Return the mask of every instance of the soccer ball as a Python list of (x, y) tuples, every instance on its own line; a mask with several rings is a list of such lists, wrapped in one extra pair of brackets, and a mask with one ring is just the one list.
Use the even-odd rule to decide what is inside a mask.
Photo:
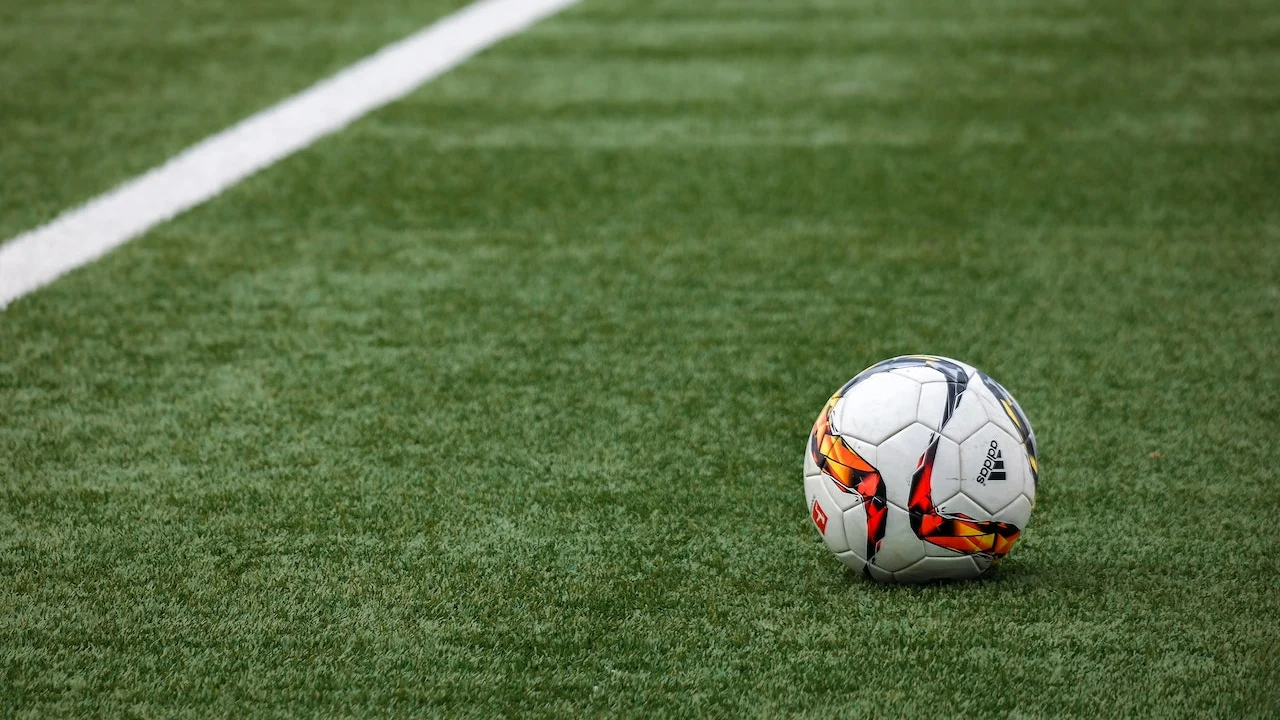
[(813, 427), (804, 461), (804, 482), (810, 515), (828, 548), (846, 565), (878, 581), (917, 582), (972, 578), (984, 572), (1012, 549), (1032, 513), (1039, 472), (1035, 437), (1023, 410), (1002, 386), (970, 365), (939, 356), (914, 355), (892, 358), (867, 368), (839, 389), (825, 405)]

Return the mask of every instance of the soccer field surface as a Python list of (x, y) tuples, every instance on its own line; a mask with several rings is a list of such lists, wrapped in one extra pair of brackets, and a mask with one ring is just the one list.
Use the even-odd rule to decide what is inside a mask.
[[(1259, 0), (922, 2), (587, 0), (476, 56), (428, 85), (0, 312), (0, 714), (7, 716), (368, 716), (373, 714), (939, 717), (1276, 716), (1280, 713), (1280, 313), (1280, 6)], [(466, 4), (431, 0), (211, 2), (54, 0), (0, 5), (0, 240), (27, 230)], [(1036, 427), (1042, 471), (1034, 516), (1014, 552), (982, 581), (911, 587), (875, 585), (848, 571), (823, 547), (806, 514), (800, 458), (815, 416), (834, 389), (873, 361), (917, 351), (944, 354), (978, 365), (1012, 390)]]

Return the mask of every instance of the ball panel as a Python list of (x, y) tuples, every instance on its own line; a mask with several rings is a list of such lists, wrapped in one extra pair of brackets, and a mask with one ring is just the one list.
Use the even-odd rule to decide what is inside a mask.
[(911, 529), (909, 517), (906, 511), (891, 504), (888, 508), (888, 514), (885, 536), (880, 545), (879, 549), (871, 560), (872, 565), (891, 573), (905, 568), (925, 557), (924, 543)]
[(1038, 449), (1034, 431), (1025, 413), (1009, 392), (997, 382), (984, 374), (979, 373), (980, 378), (995, 404), (988, 404), (988, 414), (992, 416), (993, 420), (1023, 444), (1029, 470), (1029, 483), (1033, 485), (1038, 481), (1039, 470)]
[(948, 515), (963, 515), (975, 519), (986, 519), (990, 518), (990, 513), (962, 492), (959, 492), (938, 505), (939, 512)]
[(871, 376), (854, 386), (838, 402), (833, 411), (832, 431), (844, 438), (877, 444), (915, 421), (919, 401), (920, 385), (912, 380), (888, 373), (879, 373)]
[(1028, 495), (1034, 506), (1035, 494), (1037, 488), (1040, 469), (1039, 466), (1038, 449), (1037, 442), (1034, 435), (1030, 435), (1023, 448), (1024, 458), (1028, 464), (1029, 473), (1028, 480), (1025, 484), (1024, 493)]
[(867, 517), (865, 504), (860, 503), (842, 512), (843, 525), (846, 536), (846, 543), (852, 553), (858, 556), (863, 563), (866, 559), (867, 537)]
[(931, 479), (931, 488), (930, 497), (936, 506), (941, 501), (954, 495), (960, 490), (961, 476), (961, 467), (959, 445), (944, 437), (937, 437), (938, 443)]
[(980, 389), (976, 396), (980, 399), (989, 421), (1011, 436), (1017, 438), (1021, 437), (1017, 427), (1000, 402), (985, 385), (975, 383), (975, 387)]
[(970, 556), (980, 574), (984, 573), (992, 567), (994, 563), (994, 559), (988, 556), (975, 555), (977, 556)]
[[(975, 386), (972, 382), (960, 397), (959, 403), (945, 427), (941, 428), (941, 434), (954, 442), (960, 443), (989, 422), (987, 408), (977, 396), (979, 389), (975, 392)], [(941, 409), (946, 405), (947, 387), (945, 383), (932, 383), (921, 387), (921, 397), (918, 412), (920, 422), (934, 430), (938, 429), (942, 419)]]
[(926, 366), (915, 366), (909, 367), (896, 368), (889, 371), (890, 374), (897, 375), (907, 378), (920, 384), (941, 382), (945, 382), (945, 376), (937, 370)]
[(836, 556), (842, 563), (852, 570), (860, 573), (863, 572), (865, 565), (863, 559), (853, 552), (836, 553)]
[[(937, 503), (939, 512), (948, 516), (962, 515), (975, 519), (988, 519), (989, 513), (967, 496), (960, 492), (940, 503)], [(953, 557), (964, 556), (964, 554), (948, 548), (926, 542), (925, 547), (926, 555), (933, 557)]]
[(853, 506), (863, 502), (862, 497), (855, 493), (846, 492), (844, 488), (823, 473), (814, 460), (811, 452), (806, 450), (804, 462), (805, 480), (807, 485), (811, 478), (814, 479), (826, 489), (831, 500), (840, 511), (844, 511)]
[(862, 496), (855, 492), (849, 492), (831, 479), (824, 476), (823, 483), (836, 507), (842, 512), (846, 512), (853, 508), (863, 504), (864, 500)]
[(891, 582), (893, 579), (893, 573), (876, 566), (875, 564), (868, 564), (864, 566), (866, 571), (873, 580), (880, 582)]
[(894, 579), (899, 582), (908, 583), (915, 583), (949, 579), (954, 580), (969, 579), (974, 578), (981, 574), (980, 570), (970, 557), (961, 555), (950, 557), (927, 557), (922, 559), (905, 569), (894, 573)]
[[(909, 495), (912, 477), (935, 434), (928, 428), (919, 424), (913, 424), (881, 443), (877, 449), (878, 469), (885, 482), (887, 499), (892, 504), (904, 509), (908, 507)], [(952, 464), (953, 474), (959, 469), (958, 462)], [(948, 447), (956, 447), (948, 442)], [(958, 453), (953, 458), (958, 459)]]
[(945, 356), (935, 356), (940, 360), (949, 362), (959, 366), (964, 369), (971, 378), (979, 374), (979, 370), (970, 364)]
[(988, 424), (960, 444), (960, 454), (961, 490), (985, 509), (987, 513), (993, 513), (1002, 508), (1023, 493), (1027, 470), (1020, 443), (994, 424)]
[(805, 478), (805, 490), (809, 505), (811, 520), (822, 536), (824, 543), (834, 553), (846, 552), (850, 550), (847, 533), (844, 524), (844, 514), (835, 503), (827, 489), (831, 481), (823, 475)]
[(1029, 520), (1032, 510), (1032, 505), (1029, 499), (1024, 495), (1019, 495), (1009, 504), (993, 515), (993, 519), (1012, 524), (1021, 529), (1025, 528)]
[(1009, 391), (994, 379), (982, 373), (978, 373), (980, 379), (1017, 429), (1013, 434), (1017, 437), (1024, 438), (1034, 435), (1034, 431), (1025, 413)]
[(822, 471), (818, 467), (814, 459), (810, 448), (812, 444), (812, 436), (810, 442), (806, 444), (803, 461), (803, 472), (806, 479), (819, 475)]
[(877, 446), (868, 442), (859, 439), (846, 436), (841, 436), (846, 446), (851, 450), (856, 453), (868, 463), (874, 467), (877, 463), (878, 459), (877, 454)]
[(951, 558), (954, 557), (964, 557), (966, 554), (931, 543), (926, 542), (924, 545), (925, 552), (927, 557)]

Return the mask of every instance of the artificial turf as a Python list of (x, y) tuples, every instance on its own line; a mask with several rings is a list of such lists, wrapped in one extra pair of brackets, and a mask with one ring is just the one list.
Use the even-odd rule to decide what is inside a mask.
[[(1266, 2), (706, 2), (588, 0), (87, 268), (0, 313), (0, 705), (3, 715), (367, 715), (390, 712), (461, 715), (1275, 716), (1280, 713), (1280, 507), (1275, 467), (1280, 411), (1280, 9)], [(803, 505), (800, 456), (813, 417), (831, 392), (865, 364), (903, 352), (937, 352), (975, 363), (1011, 389), (1035, 423), (1043, 468), (1036, 511), (1020, 545), (988, 580), (922, 587), (879, 587), (849, 573), (821, 546)], [(288, 27), (329, 44), (323, 55), (274, 47), (269, 68), (241, 67), (230, 83), (184, 67), (235, 67), (240, 42), (181, 44), (154, 87), (131, 89), (130, 54), (113, 56), (96, 92), (131, 99), (75, 120), (38, 108), (81, 108), (76, 84), (26, 85), (0, 98), (0, 138), (36, 138), (0, 144), (0, 228), (15, 233), (211, 131), (449, 9), (382, 0), (356, 4), (273, 3)], [(62, 24), (44, 34), (9, 32), (2, 68), (60, 78), (73, 61), (47, 49)], [(258, 18), (227, 2), (198, 5), (225, 27), (252, 30)], [(164, 44), (166, 26), (142, 23), (115, 41)], [(124, 2), (56, 2), (69, 18)], [(198, 6), (155, 2), (178, 22)]]

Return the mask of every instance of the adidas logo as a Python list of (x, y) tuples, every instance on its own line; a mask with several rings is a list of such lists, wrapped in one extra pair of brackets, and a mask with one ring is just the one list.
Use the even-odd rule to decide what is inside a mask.
[(976, 480), (980, 485), (985, 485), (987, 481), (1006, 481), (1006, 475), (1002, 452), (999, 447), (997, 442), (992, 440), (989, 447), (981, 469)]

